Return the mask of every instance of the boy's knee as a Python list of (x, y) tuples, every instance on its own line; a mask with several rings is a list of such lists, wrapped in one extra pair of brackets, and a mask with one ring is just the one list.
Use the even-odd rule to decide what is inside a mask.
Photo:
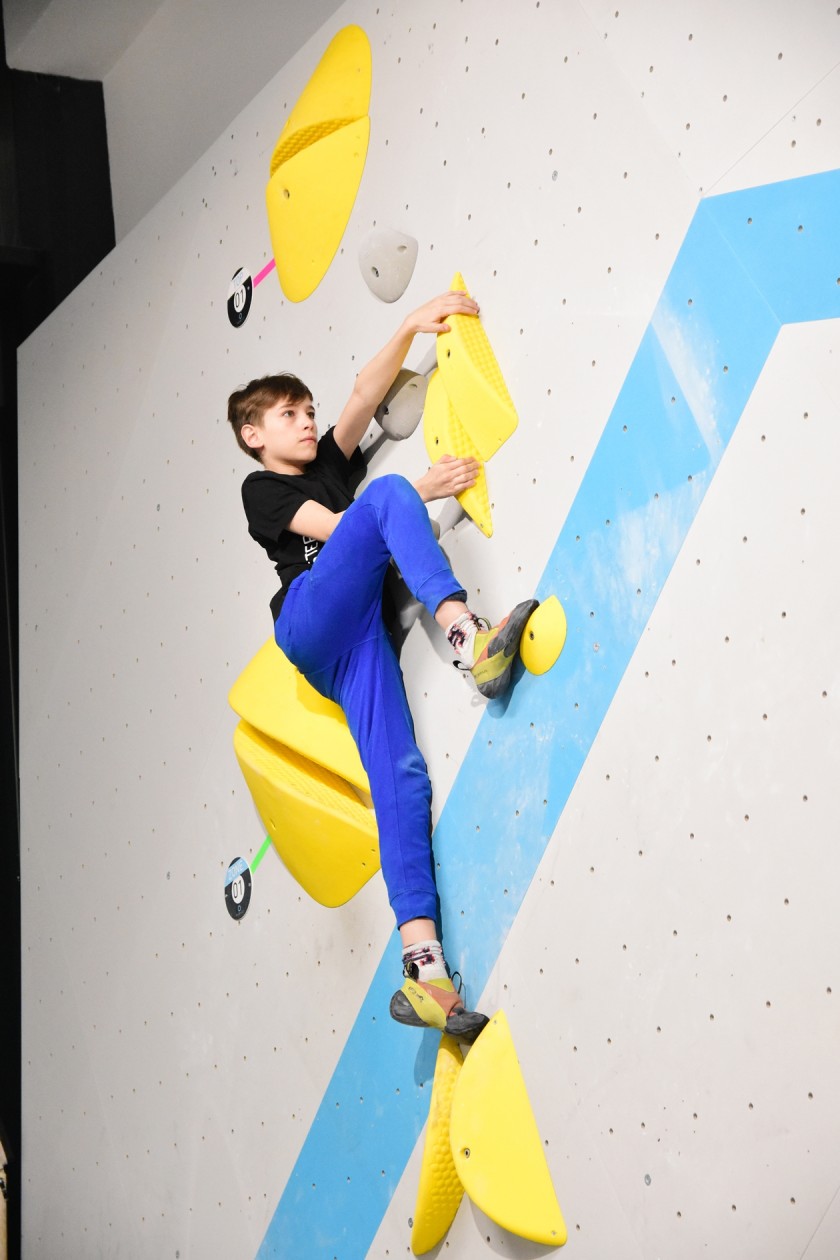
[(378, 502), (387, 503), (399, 502), (400, 503), (419, 501), (419, 495), (412, 483), (402, 475), (394, 473), (389, 473), (378, 477), (370, 483), (365, 492)]

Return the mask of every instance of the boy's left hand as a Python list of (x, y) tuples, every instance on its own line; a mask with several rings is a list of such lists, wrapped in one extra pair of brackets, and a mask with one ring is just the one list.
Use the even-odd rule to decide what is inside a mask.
[(415, 487), (425, 503), (458, 495), (475, 485), (480, 467), (477, 460), (470, 457), (458, 458), (445, 454), (415, 483)]
[(479, 315), (479, 306), (469, 295), (462, 291), (451, 290), (427, 302), (406, 318), (405, 323), (406, 328), (412, 335), (419, 332), (435, 334), (450, 331), (450, 326), (446, 321), (448, 317), (457, 314), (475, 316)]

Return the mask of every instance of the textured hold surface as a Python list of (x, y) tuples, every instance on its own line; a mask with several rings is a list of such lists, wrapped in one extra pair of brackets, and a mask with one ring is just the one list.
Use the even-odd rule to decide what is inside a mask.
[(375, 817), (343, 779), (265, 737), (242, 721), (234, 733), (234, 750), (262, 821), (288, 871), (313, 899), (327, 907), (341, 906), (356, 894), (380, 867)]
[[(489, 459), (516, 429), (518, 417), (494, 353), (479, 318), (465, 315), (454, 315), (449, 318), (450, 331), (437, 337), (437, 361), (451, 402), (458, 417), (483, 460)], [(456, 272), (451, 285), (452, 290), (468, 291), (462, 276)]]
[(450, 1121), (450, 1136), (454, 1163), (461, 1182), (472, 1201), (500, 1227), (529, 1240), (551, 1246), (564, 1245), (567, 1235), (504, 1011), (496, 1013), (468, 1054), (453, 1097)]
[(567, 622), (565, 612), (560, 602), (555, 595), (551, 595), (541, 603), (528, 620), (520, 642), (520, 655), (526, 669), (532, 674), (539, 675), (546, 673), (557, 661), (565, 644), (567, 632)]
[(280, 135), (271, 160), (270, 171), (271, 175), (293, 154), (310, 145), (332, 131), (367, 114), (371, 87), (371, 53), (369, 41), (364, 31), (356, 25), (349, 25), (338, 32), (331, 41), (292, 110)]
[(464, 1060), (458, 1042), (445, 1033), (441, 1038), (436, 1061), (429, 1114), (415, 1209), (411, 1241), (412, 1250), (418, 1255), (428, 1252), (442, 1240), (455, 1217), (464, 1192), (452, 1156), (450, 1140), (450, 1115), (454, 1091)]
[[(446, 390), (441, 372), (437, 369), (429, 379), (424, 412), (424, 436), (427, 452), (431, 461), (436, 462), (444, 454), (481, 460), (479, 452), (456, 414)], [(487, 487), (485, 471), (482, 464), (475, 485), (456, 496), (459, 503), (485, 536), (490, 537), (493, 532), (491, 509)]]

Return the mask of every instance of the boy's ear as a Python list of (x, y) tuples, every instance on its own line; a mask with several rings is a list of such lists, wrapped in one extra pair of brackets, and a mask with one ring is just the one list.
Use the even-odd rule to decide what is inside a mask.
[(264, 446), (264, 442), (262, 432), (258, 427), (250, 423), (242, 424), (240, 432), (243, 439), (248, 447), (255, 450), (259, 450)]

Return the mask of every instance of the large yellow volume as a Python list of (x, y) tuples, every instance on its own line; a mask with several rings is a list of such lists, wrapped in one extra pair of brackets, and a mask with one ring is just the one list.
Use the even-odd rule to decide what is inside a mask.
[(368, 38), (358, 26), (347, 26), (334, 37), (292, 111), (279, 138), (272, 157), (266, 202), (272, 247), (281, 286), (289, 300), (300, 302), (311, 294), (323, 278), (339, 246), (351, 214), (364, 169), (370, 130), (368, 111), (371, 83), (371, 56)]
[[(470, 457), (480, 460), (479, 453), (455, 413), (445, 388), (441, 371), (435, 370), (428, 383), (423, 415), (424, 439), (429, 459), (434, 463), (445, 453), (459, 458)], [(483, 464), (479, 469), (475, 485), (455, 496), (464, 510), (487, 537), (491, 537), (493, 530), (491, 508)]]
[[(518, 417), (491, 346), (478, 317), (458, 314), (447, 318), (451, 331), (437, 335), (436, 357), (446, 390), (455, 412), (482, 460), (488, 460), (517, 428)], [(451, 285), (452, 290), (467, 291), (463, 277), (456, 272)]]
[(453, 1095), (464, 1060), (457, 1040), (443, 1033), (437, 1055), (411, 1239), (412, 1250), (417, 1255), (426, 1254), (443, 1239), (454, 1219), (463, 1196), (463, 1189), (456, 1171), (450, 1144), (450, 1114)]
[(267, 738), (243, 720), (234, 731), (234, 750), (261, 819), (288, 871), (313, 899), (328, 907), (340, 906), (353, 897), (380, 868), (377, 827), (373, 813), (343, 779)]
[(550, 1175), (506, 1017), (501, 1010), (490, 1021), (472, 1047), (459, 1074), (450, 1114), (450, 1141), (457, 1175), (471, 1200), (493, 1221), (508, 1231), (535, 1242), (556, 1247), (564, 1244), (568, 1235)]
[(229, 693), (229, 703), (238, 716), (270, 740), (281, 744), (339, 776), (364, 793), (369, 792), (369, 784), (354, 741), (341, 708), (318, 693), (288, 660), (272, 638), (266, 641), (237, 679)]

